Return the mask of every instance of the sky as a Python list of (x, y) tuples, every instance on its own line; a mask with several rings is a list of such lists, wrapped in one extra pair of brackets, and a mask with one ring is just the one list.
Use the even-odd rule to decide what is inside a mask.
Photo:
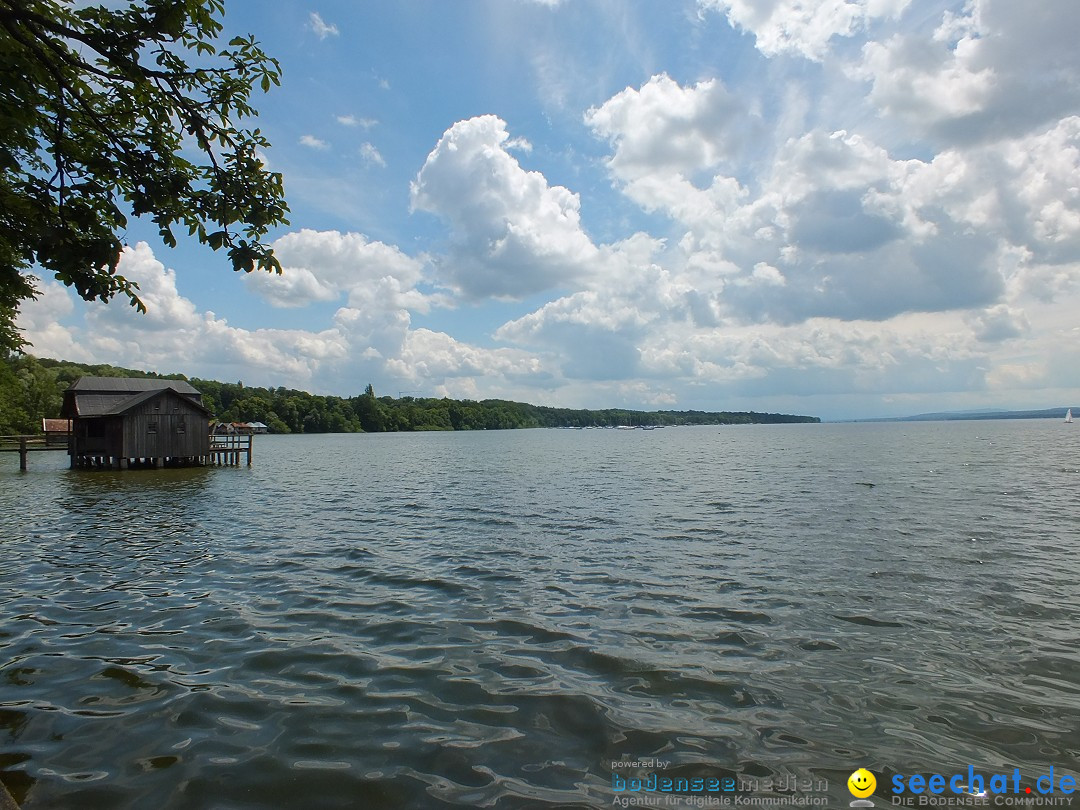
[(19, 321), (35, 355), (350, 396), (372, 383), (377, 394), (509, 399), (565, 407), (779, 411), (842, 419), (976, 408), (1040, 408), (1080, 404), (1080, 48), (1080, 4), (1073, 0), (536, 0), (400, 0), (396, 2), (226, 0), (226, 34), (253, 34), (283, 68), (282, 86), (255, 98), (259, 126), (272, 142), (264, 161), (284, 177), (291, 223), (270, 235), (284, 275), (234, 274), (225, 255), (193, 242), (167, 249), (148, 223), (131, 223), (120, 272), (139, 283), (149, 314), (139, 315), (123, 302), (87, 304), (55, 281), (41, 282), (42, 297), (24, 306)]

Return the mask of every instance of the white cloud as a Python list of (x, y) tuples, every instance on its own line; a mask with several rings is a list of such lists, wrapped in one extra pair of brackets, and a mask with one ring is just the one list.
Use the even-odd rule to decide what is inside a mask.
[(453, 233), (453, 249), (440, 266), (448, 282), (469, 297), (519, 297), (580, 280), (588, 274), (590, 262), (597, 257), (597, 250), (581, 227), (578, 196), (561, 186), (550, 187), (541, 173), (525, 171), (507, 150), (510, 138), (503, 120), (487, 115), (458, 122), (444, 133), (412, 184), (412, 209), (434, 213), (450, 223)]
[(1001, 280), (993, 260), (998, 239), (986, 228), (972, 229), (977, 202), (965, 187), (962, 205), (941, 196), (948, 183), (922, 184), (923, 197), (911, 193), (928, 165), (919, 161), (894, 161), (884, 149), (856, 133), (812, 131), (777, 147), (769, 171), (756, 177), (756, 193), (723, 171), (729, 156), (739, 151), (739, 125), (728, 125), (731, 118), (752, 118), (734, 104), (718, 83), (704, 82), (684, 89), (665, 76), (652, 78), (640, 91), (626, 90), (587, 115), (588, 123), (615, 148), (607, 164), (617, 186), (645, 209), (662, 211), (687, 229), (668, 262), (690, 289), (691, 307), (706, 324), (725, 315), (755, 321), (792, 322), (812, 317), (885, 318), (901, 312), (987, 305), (1000, 293)]
[(760, 119), (730, 94), (719, 80), (712, 79), (684, 88), (665, 75), (656, 75), (639, 89), (628, 88), (586, 114), (585, 121), (596, 134), (609, 140), (615, 151), (607, 163), (611, 173), (623, 186), (626, 194), (648, 210), (665, 209), (684, 220), (695, 219), (696, 212), (716, 210), (716, 196), (728, 197), (737, 191), (723, 184), (713, 189), (703, 189), (694, 183), (695, 178), (735, 158), (761, 130)]
[(382, 167), (386, 167), (386, 162), (376, 147), (368, 142), (364, 142), (360, 148), (360, 154), (363, 160), (367, 164)]
[(869, 100), (884, 114), (914, 132), (947, 143), (970, 143), (1017, 136), (1066, 115), (1080, 113), (1080, 54), (1075, 46), (1075, 32), (1080, 24), (1080, 7), (1072, 0), (1048, 0), (1035, 4), (1016, 3), (1009, 0), (970, 0), (959, 15), (946, 10), (932, 38), (919, 32), (899, 31), (883, 41), (869, 41), (864, 47), (862, 64), (856, 74), (872, 82)]
[[(262, 289), (261, 277), (277, 295), (310, 296), (311, 288), (329, 292), (348, 290), (348, 304), (338, 309), (325, 329), (236, 328), (212, 312), (202, 312), (176, 289), (176, 273), (159, 262), (146, 242), (123, 251), (118, 271), (138, 284), (148, 312), (143, 316), (118, 301), (111, 304), (76, 302), (66, 288), (54, 281), (43, 285), (43, 296), (26, 304), (17, 323), (34, 343), (34, 354), (163, 371), (175, 371), (224, 380), (241, 378), (251, 384), (295, 386), (309, 390), (358, 393), (369, 379), (397, 380), (432, 388), (469, 388), (478, 376), (499, 387), (548, 378), (535, 356), (517, 349), (476, 347), (431, 329), (411, 329), (410, 310), (423, 309), (427, 302), (413, 289), (421, 275), (421, 265), (388, 245), (370, 242), (358, 234), (302, 231), (280, 238), (273, 247), (286, 266), (284, 277), (251, 274), (252, 286)], [(342, 379), (355, 381), (354, 390), (341, 391)]]
[(93, 356), (76, 340), (61, 322), (72, 314), (76, 305), (67, 287), (54, 280), (45, 281), (35, 278), (33, 283), (40, 294), (37, 298), (24, 302), (20, 308), (16, 323), (20, 330), (31, 343), (30, 352), (39, 357), (63, 358), (78, 362), (89, 362)]
[(146, 307), (146, 314), (141, 314), (129, 306), (112, 306), (98, 303), (91, 306), (88, 318), (93, 324), (108, 332), (121, 331), (136, 322), (143, 333), (181, 332), (198, 328), (202, 320), (192, 302), (178, 293), (175, 271), (166, 268), (155, 256), (151, 248), (144, 241), (124, 250), (118, 272), (138, 284), (138, 295)]
[(758, 50), (767, 56), (775, 56), (784, 53), (796, 53), (813, 60), (823, 60), (833, 36), (850, 37), (876, 19), (899, 17), (912, 0), (764, 0), (698, 0), (699, 10), (725, 13), (730, 24), (754, 34)]
[(1030, 250), (1036, 259), (1057, 263), (1080, 262), (1080, 117), (1073, 116), (1063, 119), (1047, 131), (1003, 143), (1001, 148), (1006, 177), (1010, 179), (1017, 200), (1022, 207), (1024, 226), (1022, 244)]
[(617, 187), (646, 210), (663, 212), (686, 229), (677, 247), (665, 257), (675, 282), (687, 285), (687, 307), (703, 326), (731, 318), (753, 322), (797, 322), (806, 318), (883, 319), (905, 312), (991, 307), (1005, 292), (1005, 272), (998, 260), (1006, 238), (1037, 262), (1080, 262), (1080, 118), (1066, 118), (1047, 131), (975, 148), (945, 150), (929, 161), (893, 159), (885, 148), (854, 132), (813, 130), (776, 147), (767, 172), (758, 174), (751, 189), (725, 173), (742, 140), (730, 119), (752, 119), (717, 83), (705, 82), (682, 88), (666, 76), (657, 76), (639, 90), (627, 89), (588, 113), (585, 121), (614, 148), (606, 164)]
[(330, 36), (336, 36), (340, 33), (338, 27), (334, 24), (325, 22), (321, 16), (316, 12), (311, 12), (309, 16), (309, 27), (321, 41)]
[(335, 116), (338, 123), (344, 126), (361, 128), (366, 130), (375, 127), (378, 123), (377, 119), (367, 118), (358, 118), (352, 114)]
[(1018, 337), (1033, 345), (1049, 339), (1030, 314), (1034, 299), (1048, 306), (1076, 297), (1080, 282), (1080, 118), (1065, 118), (1048, 129), (983, 145), (946, 149), (926, 160), (896, 158), (864, 133), (815, 129), (777, 145), (746, 184), (727, 172), (747, 172), (745, 147), (760, 122), (716, 80), (683, 87), (661, 74), (638, 89), (627, 89), (587, 113), (585, 122), (613, 148), (606, 164), (616, 187), (646, 210), (665, 214), (684, 230), (679, 241), (635, 251), (628, 245), (601, 247), (597, 272), (581, 288), (505, 324), (495, 337), (541, 353), (569, 381), (666, 381), (669, 392), (697, 384), (767, 398), (796, 390), (809, 396), (862, 397), (884, 392), (911, 395), (983, 390), (1013, 377), (999, 370), (1024, 366), (1014, 356)]
[(347, 294), (351, 305), (377, 293), (387, 296), (387, 302), (394, 306), (426, 306), (421, 295), (414, 289), (423, 276), (423, 263), (404, 254), (398, 248), (379, 242), (369, 241), (363, 234), (303, 229), (285, 235), (274, 242), (272, 246), (284, 269), (281, 275), (254, 273), (245, 275), (244, 280), (256, 293), (276, 307), (301, 307), (317, 301), (334, 301)]
[(776, 268), (764, 262), (758, 262), (754, 267), (751, 277), (752, 280), (759, 283), (774, 286), (785, 286), (787, 282), (782, 273)]
[(399, 355), (388, 363), (388, 368), (400, 378), (419, 384), (428, 384), (435, 379), (444, 385), (448, 378), (504, 376), (513, 379), (543, 378), (547, 375), (538, 359), (530, 353), (514, 349), (484, 349), (463, 343), (442, 332), (420, 328), (409, 332)]
[(329, 143), (310, 134), (304, 134), (299, 140), (300, 144), (306, 147), (318, 150), (325, 150), (329, 149)]

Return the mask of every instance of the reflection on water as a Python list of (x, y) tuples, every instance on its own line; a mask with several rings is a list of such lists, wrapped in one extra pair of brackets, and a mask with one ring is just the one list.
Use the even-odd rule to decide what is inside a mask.
[(0, 576), (0, 773), (26, 807), (584, 807), (612, 805), (612, 761), (654, 757), (672, 776), (826, 779), (833, 802), (850, 800), (843, 782), (856, 766), (880, 775), (976, 768), (1070, 772), (1078, 752), (1080, 669), (1075, 643), (1080, 515), (1079, 436), (1047, 422), (857, 425), (262, 438), (254, 468), (76, 473), (44, 462), (23, 476), (1, 459), (2, 552), (17, 563)]

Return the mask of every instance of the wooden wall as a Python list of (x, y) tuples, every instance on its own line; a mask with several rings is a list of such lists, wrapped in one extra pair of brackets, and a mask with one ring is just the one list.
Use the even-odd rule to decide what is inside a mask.
[(191, 457), (208, 455), (210, 442), (207, 416), (186, 398), (165, 390), (161, 395), (142, 403), (124, 415), (122, 457), (139, 458)]
[(74, 446), (76, 455), (88, 455), (120, 457), (122, 453), (123, 439), (123, 417), (115, 416), (92, 419), (73, 419)]

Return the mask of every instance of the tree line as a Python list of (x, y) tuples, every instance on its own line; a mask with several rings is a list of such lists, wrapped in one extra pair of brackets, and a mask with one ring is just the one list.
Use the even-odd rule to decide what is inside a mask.
[(350, 397), (322, 395), (282, 387), (268, 388), (187, 377), (180, 374), (166, 375), (105, 365), (92, 365), (10, 354), (0, 364), (0, 435), (39, 433), (42, 418), (59, 416), (64, 390), (81, 376), (131, 377), (186, 380), (203, 393), (203, 402), (220, 422), (264, 422), (273, 433), (386, 432), (401, 431), (506, 429), (548, 427), (609, 427), (623, 425), (676, 425), (820, 422), (817, 417), (770, 413), (608, 409), (598, 410), (558, 408), (494, 399), (478, 401), (428, 397), (378, 397), (370, 383), (362, 394)]

